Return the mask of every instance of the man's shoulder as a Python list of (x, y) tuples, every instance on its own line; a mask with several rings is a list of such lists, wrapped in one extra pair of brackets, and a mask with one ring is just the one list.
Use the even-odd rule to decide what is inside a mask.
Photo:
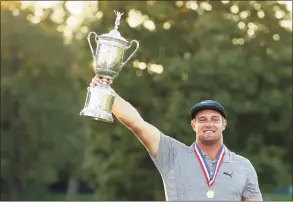
[(235, 163), (240, 164), (247, 169), (254, 169), (254, 168), (250, 160), (247, 158), (241, 155), (234, 152), (230, 151), (230, 160)]
[(172, 137), (165, 134), (161, 132), (161, 137), (164, 143), (165, 142), (169, 142), (170, 146), (175, 147), (179, 149), (189, 149), (189, 146), (188, 146), (184, 143), (180, 141), (175, 137)]
[(170, 141), (175, 142), (181, 145), (186, 145), (180, 141), (175, 137), (170, 136), (165, 134), (162, 132), (160, 132), (160, 134), (162, 138)]
[(234, 161), (244, 163), (249, 163), (250, 162), (249, 159), (243, 156), (232, 151), (230, 151), (230, 153), (231, 157), (230, 157), (232, 161)]

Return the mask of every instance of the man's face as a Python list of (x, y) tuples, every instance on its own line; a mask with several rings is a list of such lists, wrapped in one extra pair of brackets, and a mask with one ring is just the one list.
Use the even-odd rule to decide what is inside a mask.
[(214, 110), (203, 110), (199, 112), (198, 112), (195, 118), (191, 121), (191, 125), (193, 129), (196, 133), (197, 135), (197, 139), (203, 144), (208, 145), (212, 145), (216, 143), (220, 140), (222, 136), (222, 132), (223, 132), (225, 128), (227, 123), (220, 113)]

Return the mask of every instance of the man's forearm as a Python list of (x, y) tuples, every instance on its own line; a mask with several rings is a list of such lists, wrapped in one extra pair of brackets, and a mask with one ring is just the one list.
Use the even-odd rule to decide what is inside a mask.
[(125, 125), (131, 130), (134, 131), (135, 129), (135, 127), (138, 123), (143, 121), (142, 117), (140, 115), (136, 109), (128, 102), (126, 101), (117, 94), (116, 93), (115, 100), (113, 106), (113, 113), (119, 120), (121, 122)]
[(118, 95), (116, 94), (115, 100), (114, 101), (112, 113), (119, 119), (120, 123), (121, 122), (135, 134), (154, 158), (156, 158), (158, 152), (160, 137), (160, 132), (157, 128), (150, 124), (145, 121), (144, 120), (133, 106)]
[[(135, 134), (143, 144), (151, 155), (156, 158), (158, 152), (160, 137), (160, 132), (157, 128), (145, 121), (144, 120), (133, 106), (122, 98), (117, 94), (116, 93), (115, 97), (112, 110), (113, 114), (117, 117), (119, 121), (123, 124)], [(92, 80), (91, 84), (91, 87), (97, 86), (101, 85), (102, 81), (97, 74)], [(110, 85), (113, 82), (109, 80), (108, 84)], [(108, 87), (111, 88), (110, 86)]]

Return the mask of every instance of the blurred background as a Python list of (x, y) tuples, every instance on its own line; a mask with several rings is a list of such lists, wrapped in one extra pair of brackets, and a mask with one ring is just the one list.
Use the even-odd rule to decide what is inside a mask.
[[(79, 116), (85, 101), (87, 88), (94, 74), (92, 56), (86, 39), (89, 32), (94, 31), (99, 35), (107, 33), (113, 29), (116, 16), (113, 10), (124, 12), (119, 29), (122, 36), (128, 40), (137, 39), (140, 43), (140, 48), (132, 60), (124, 67), (112, 86), (124, 98), (135, 106), (144, 118), (165, 133), (189, 145), (195, 140), (195, 135), (190, 126), (189, 112), (193, 104), (205, 99), (214, 99), (223, 104), (228, 113), (228, 126), (224, 134), (224, 141), (228, 148), (251, 160), (258, 174), (260, 186), (265, 200), (292, 200), (292, 28), (292, 1), (107, 1), (1, 1), (1, 200), (165, 200), (161, 177), (145, 149), (135, 136), (118, 121), (113, 124), (99, 122)], [(128, 56), (134, 47), (125, 52)]]

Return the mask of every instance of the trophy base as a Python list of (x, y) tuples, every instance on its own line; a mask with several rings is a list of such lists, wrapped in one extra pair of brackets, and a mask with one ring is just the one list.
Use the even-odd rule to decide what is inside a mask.
[(94, 110), (95, 109), (84, 108), (80, 113), (81, 116), (90, 117), (88, 118), (93, 118), (95, 120), (109, 123), (113, 123), (114, 121), (112, 114), (109, 113), (101, 110), (96, 109)]

